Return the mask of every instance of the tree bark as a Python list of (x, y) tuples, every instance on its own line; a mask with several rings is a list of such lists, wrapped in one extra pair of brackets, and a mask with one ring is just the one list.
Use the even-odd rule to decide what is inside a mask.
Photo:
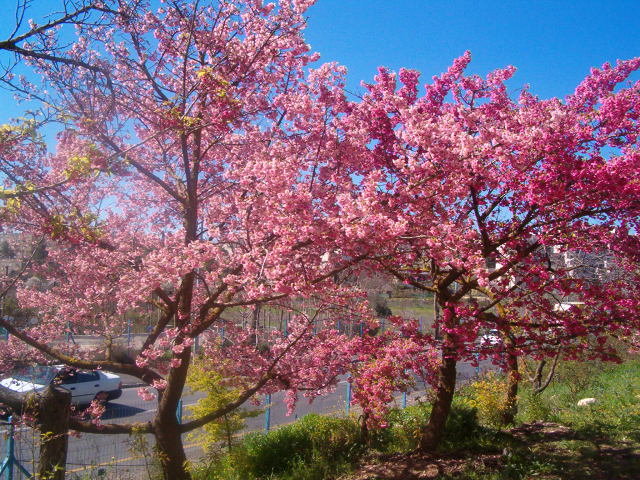
[(535, 374), (532, 378), (532, 382), (533, 390), (534, 394), (538, 394), (542, 392), (542, 385), (543, 381), (542, 379), (544, 368), (546, 365), (546, 359), (542, 359), (538, 364)]
[(561, 350), (558, 350), (555, 356), (552, 364), (548, 373), (546, 380), (543, 381), (543, 374), (547, 361), (543, 358), (539, 363), (534, 376), (530, 378), (531, 382), (532, 382), (533, 392), (534, 395), (540, 395), (549, 385), (553, 379), (560, 355)]
[(65, 480), (66, 466), (71, 395), (69, 391), (57, 386), (49, 386), (38, 399), (38, 425), (40, 432), (40, 453), (37, 478), (53, 480)]
[(518, 357), (512, 353), (507, 353), (507, 387), (505, 405), (502, 415), (502, 422), (506, 425), (512, 424), (514, 423), (518, 408), (517, 399), (520, 375), (518, 365)]
[(164, 480), (190, 480), (191, 477), (186, 467), (187, 460), (183, 445), (178, 422), (174, 417), (172, 422), (170, 419), (158, 420), (155, 424), (154, 433), (156, 441), (157, 452), (162, 469)]
[(455, 356), (451, 355), (447, 348), (443, 352), (443, 358), (441, 366), (439, 368), (439, 376), (435, 399), (433, 403), (431, 412), (428, 423), (424, 429), (419, 444), (418, 449), (422, 451), (433, 451), (438, 447), (444, 436), (447, 421), (450, 411), (455, 389), (456, 377), (456, 361)]
[(370, 441), (371, 441), (369, 429), (368, 425), (368, 421), (369, 415), (364, 412), (361, 420), (360, 431), (360, 435), (362, 443), (367, 446), (370, 446)]
[(177, 408), (182, 395), (191, 358), (191, 347), (186, 347), (180, 354), (174, 354), (174, 358), (178, 358), (181, 362), (179, 366), (172, 368), (167, 377), (167, 386), (162, 392), (158, 407), (158, 412), (154, 424), (154, 431), (157, 449), (165, 480), (189, 480), (191, 477), (186, 467), (186, 456), (181, 438), (182, 430), (177, 418)]

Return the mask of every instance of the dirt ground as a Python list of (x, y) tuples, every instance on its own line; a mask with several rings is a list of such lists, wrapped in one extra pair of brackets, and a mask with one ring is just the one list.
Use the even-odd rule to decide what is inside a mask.
[(595, 437), (587, 438), (561, 425), (550, 423), (538, 422), (511, 429), (507, 432), (511, 439), (508, 446), (501, 452), (482, 453), (461, 451), (444, 454), (409, 453), (372, 457), (365, 460), (356, 473), (341, 478), (340, 480), (397, 480), (466, 478), (483, 479), (589, 480), (640, 480), (640, 449), (638, 445), (621, 442), (609, 442), (605, 439)]

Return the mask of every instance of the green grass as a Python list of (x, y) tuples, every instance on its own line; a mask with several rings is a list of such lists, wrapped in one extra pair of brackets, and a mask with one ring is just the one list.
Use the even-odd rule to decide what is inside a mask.
[[(610, 440), (640, 442), (640, 360), (635, 359), (619, 365), (598, 362), (581, 364), (574, 362), (566, 363), (561, 367), (558, 377), (540, 397), (536, 397), (525, 391), (520, 400), (520, 421), (546, 420), (566, 425), (587, 436), (600, 436)], [(578, 407), (577, 402), (583, 398), (596, 398), (597, 404), (585, 407)]]
[(430, 326), (433, 322), (434, 311), (433, 308), (433, 302), (431, 298), (420, 298), (410, 297), (406, 298), (398, 297), (393, 297), (387, 300), (387, 303), (393, 315), (395, 315), (424, 320), (423, 327), (426, 328)]
[[(551, 480), (612, 479), (629, 480), (640, 478), (640, 360), (636, 358), (619, 365), (599, 362), (566, 362), (560, 365), (557, 377), (547, 390), (540, 395), (534, 395), (525, 387), (520, 396), (518, 421), (522, 423), (548, 422), (547, 429), (540, 432), (533, 430), (524, 436), (499, 437), (495, 445), (504, 447), (506, 454), (501, 456), (499, 467), (483, 468), (476, 465), (470, 466), (458, 476), (444, 475), (441, 479), (468, 478), (474, 480), (518, 480), (541, 479)], [(597, 404), (585, 407), (577, 407), (578, 400), (588, 397), (597, 398)], [(555, 427), (554, 423), (564, 427)]]

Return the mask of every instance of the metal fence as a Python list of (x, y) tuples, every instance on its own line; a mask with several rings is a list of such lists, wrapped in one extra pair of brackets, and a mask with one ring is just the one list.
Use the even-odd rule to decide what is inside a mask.
[[(145, 458), (149, 458), (151, 451), (146, 452), (142, 451), (143, 444), (153, 445), (153, 438), (148, 435), (143, 437), (128, 435), (70, 434), (67, 458), (67, 478), (80, 480), (99, 479), (133, 479), (148, 478)], [(6, 422), (0, 429), (0, 451), (4, 455), (3, 462), (7, 465), (0, 478), (7, 480), (17, 480), (28, 479), (36, 469), (39, 452), (39, 431), (20, 424), (14, 426)], [(102, 420), (109, 423), (142, 422), (152, 419), (154, 413), (152, 409), (154, 404), (135, 397), (138, 401), (129, 401), (125, 404), (115, 402), (109, 403)]]

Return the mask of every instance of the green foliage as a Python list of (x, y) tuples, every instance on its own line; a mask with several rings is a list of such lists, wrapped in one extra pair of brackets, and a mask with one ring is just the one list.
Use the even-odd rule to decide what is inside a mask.
[[(548, 420), (564, 424), (582, 432), (586, 435), (597, 435), (620, 440), (640, 441), (640, 360), (636, 359), (619, 365), (594, 362), (585, 363), (569, 362), (560, 366), (560, 375), (542, 395), (536, 396), (527, 392), (522, 396), (520, 416), (520, 421)], [(587, 397), (595, 397), (598, 403), (585, 407), (577, 407), (578, 400)]]
[(71, 230), (81, 235), (86, 241), (96, 241), (100, 239), (104, 233), (100, 226), (98, 216), (92, 213), (73, 211), (67, 215), (57, 214), (52, 215), (48, 220), (51, 231), (51, 237), (55, 239), (63, 237)]
[(553, 416), (553, 409), (552, 402), (543, 395), (536, 395), (527, 390), (519, 396), (519, 405), (518, 416), (520, 421), (549, 421)]
[(273, 473), (300, 470), (303, 464), (310, 463), (315, 463), (323, 465), (329, 470), (333, 462), (348, 461), (355, 458), (359, 450), (359, 427), (353, 419), (347, 419), (335, 418), (317, 415), (308, 415), (294, 423), (265, 434), (257, 433), (249, 435), (245, 440), (244, 444), (251, 473), (258, 477), (263, 477)]
[(567, 390), (573, 395), (577, 395), (581, 392), (594, 387), (599, 381), (599, 376), (602, 371), (610, 368), (612, 364), (595, 361), (587, 362), (567, 361), (560, 363), (555, 375), (555, 381), (560, 384), (563, 388)]
[[(479, 422), (476, 408), (470, 407), (464, 399), (459, 397), (455, 400), (447, 422), (444, 438), (440, 448), (444, 451), (453, 451), (462, 449), (475, 450), (489, 449), (493, 450), (497, 444), (502, 445), (501, 434), (499, 430), (482, 426)], [(428, 422), (431, 406), (427, 404), (420, 404), (401, 409), (393, 409), (388, 416), (388, 427), (375, 432), (374, 437), (373, 447), (387, 453), (400, 453), (417, 449), (422, 431)]]
[[(206, 397), (202, 398), (194, 405), (189, 407), (194, 418), (201, 417), (217, 410), (236, 400), (240, 392), (238, 388), (232, 386), (229, 380), (225, 378), (218, 372), (210, 359), (196, 359), (189, 369), (187, 381), (187, 385), (191, 391), (199, 391), (207, 393)], [(191, 438), (201, 443), (205, 451), (212, 453), (218, 449), (222, 440), (228, 449), (232, 448), (235, 435), (244, 428), (246, 418), (260, 415), (260, 410), (249, 411), (242, 409), (237, 409), (207, 424), (202, 429), (191, 434)]]
[(493, 372), (489, 372), (477, 380), (469, 384), (458, 398), (460, 404), (477, 411), (478, 418), (481, 424), (497, 428), (503, 426), (503, 416), (506, 411), (507, 407), (506, 397), (507, 383), (504, 377)]
[(282, 480), (291, 479), (321, 480), (328, 476), (348, 469), (359, 457), (364, 450), (360, 437), (360, 427), (354, 418), (336, 418), (311, 414), (306, 416), (294, 423), (267, 433), (251, 433), (244, 438), (241, 444), (233, 448), (229, 454), (214, 459), (209, 465), (196, 468), (193, 472), (194, 478), (214, 480), (243, 480), (275, 478)]
[(404, 409), (394, 409), (388, 414), (389, 424), (389, 428), (383, 429), (375, 433), (375, 445), (381, 450), (389, 452), (403, 452), (411, 450), (417, 447), (421, 432), (429, 417), (430, 411), (430, 405), (424, 404), (409, 406)]
[(34, 118), (20, 117), (14, 119), (12, 124), (0, 124), (0, 143), (7, 143), (20, 140), (28, 140), (39, 145), (44, 146), (44, 141), (42, 136), (37, 129), (37, 122)]
[(67, 179), (81, 178), (89, 176), (95, 169), (93, 165), (94, 160), (102, 155), (102, 154), (95, 144), (88, 144), (86, 150), (86, 151), (78, 154), (72, 155), (67, 159), (67, 165), (63, 172)]

